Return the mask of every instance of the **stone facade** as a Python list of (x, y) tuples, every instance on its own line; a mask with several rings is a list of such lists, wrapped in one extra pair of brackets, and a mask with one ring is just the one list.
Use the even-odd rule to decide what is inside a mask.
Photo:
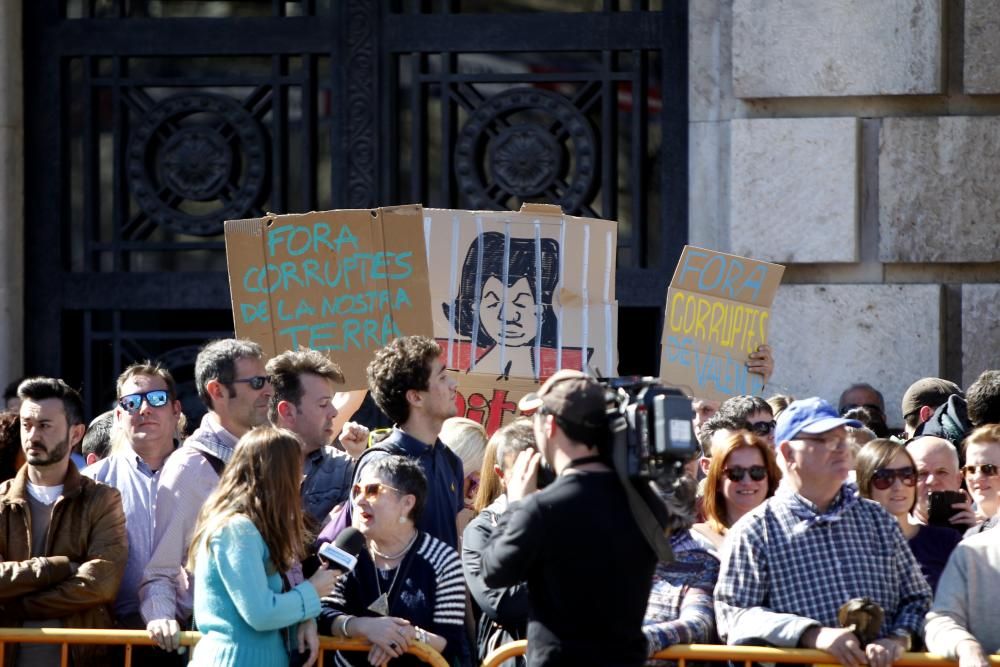
[[(772, 308), (771, 343), (776, 351), (776, 370), (767, 389), (769, 393), (785, 393), (800, 398), (818, 395), (836, 404), (842, 390), (857, 382), (867, 382), (883, 391), (890, 420), (901, 424), (901, 416), (897, 415), (903, 394), (912, 380), (928, 374), (926, 369), (939, 367), (940, 362), (941, 308), (941, 288), (936, 285), (881, 285), (828, 284), (824, 285), (782, 285)], [(920, 326), (913, 326), (915, 304), (920, 304)]]
[(734, 253), (780, 263), (809, 262), (853, 262), (858, 260), (858, 120), (853, 118), (737, 119), (731, 123), (730, 198), (731, 248)]
[(875, 95), (937, 94), (942, 92), (942, 0), (735, 0), (733, 4), (733, 87), (736, 95), (743, 98)]
[(983, 370), (1000, 368), (1000, 284), (967, 284), (962, 287), (962, 316), (963, 388), (974, 381)]
[(963, 77), (965, 93), (973, 94), (991, 94), (1000, 93), (1000, 13), (995, 0), (964, 0), (964, 21)]
[(1000, 297), (1000, 187), (996, 183), (1000, 154), (1000, 17), (992, 0), (947, 3), (942, 0), (699, 0), (689, 2), (690, 243), (785, 264), (786, 272), (775, 303), (770, 333), (777, 366), (768, 391), (836, 398), (851, 383), (867, 380), (885, 393), (890, 423), (900, 424), (899, 399), (912, 380), (933, 374), (967, 384), (986, 367), (1000, 367)]
[(995, 196), (997, 189), (996, 173), (1000, 173), (1000, 117), (935, 117), (931, 118), (887, 118), (882, 121), (878, 179), (880, 244), (879, 259), (885, 262), (987, 262), (1000, 260), (1000, 199)]

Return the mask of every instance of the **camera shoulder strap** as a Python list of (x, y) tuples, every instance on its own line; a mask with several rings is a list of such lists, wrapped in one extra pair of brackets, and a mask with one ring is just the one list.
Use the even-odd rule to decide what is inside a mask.
[(612, 453), (614, 469), (625, 491), (628, 503), (633, 516), (647, 542), (656, 554), (659, 561), (664, 562), (673, 562), (674, 558), (672, 549), (666, 532), (656, 518), (652, 510), (639, 493), (627, 473), (627, 452), (624, 446), (614, 446)]

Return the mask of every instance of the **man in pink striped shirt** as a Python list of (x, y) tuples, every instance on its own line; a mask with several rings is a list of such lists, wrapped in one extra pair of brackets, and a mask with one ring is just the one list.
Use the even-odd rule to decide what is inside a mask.
[(253, 427), (267, 422), (267, 410), (272, 391), (265, 371), (263, 353), (258, 344), (246, 340), (224, 339), (211, 342), (200, 351), (195, 364), (195, 378), (199, 396), (208, 409), (199, 427), (167, 461), (162, 469), (155, 505), (153, 550), (139, 589), (140, 610), (150, 635), (161, 648), (169, 651), (178, 649), (180, 628), (190, 618), (192, 606), (191, 582), (184, 568), (189, 541), (200, 509), (217, 484), (223, 468), (231, 457), (238, 439)]

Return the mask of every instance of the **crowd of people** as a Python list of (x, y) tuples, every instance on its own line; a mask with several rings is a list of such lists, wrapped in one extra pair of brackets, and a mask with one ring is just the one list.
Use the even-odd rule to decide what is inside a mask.
[[(227, 338), (205, 344), (195, 362), (195, 383), (207, 414), (189, 430), (171, 373), (156, 362), (133, 363), (117, 379), (115, 406), (86, 424), (81, 396), (60, 378), (29, 377), (8, 389), (0, 429), (0, 603), (2, 627), (144, 628), (156, 645), (136, 648), (132, 658), (147, 667), (187, 663), (180, 631), (195, 628), (203, 634), (190, 658), (195, 665), (310, 665), (317, 657), (320, 635), (368, 640), (368, 652), (339, 651), (334, 665), (420, 664), (407, 651), (415, 641), (428, 645), (453, 665), (475, 665), (504, 642), (528, 639), (527, 657), (511, 658), (509, 665), (661, 665), (652, 655), (674, 644), (715, 643), (822, 649), (845, 666), (889, 667), (904, 651), (925, 649), (959, 661), (961, 667), (982, 667), (1000, 646), (1000, 624), (989, 599), (1000, 572), (1000, 439), (1000, 371), (986, 371), (965, 390), (941, 378), (922, 378), (910, 385), (896, 414), (868, 383), (848, 386), (836, 407), (819, 398), (737, 396), (720, 403), (693, 398), (692, 423), (697, 453), (652, 481), (624, 477), (612, 458), (607, 389), (583, 373), (560, 370), (518, 403), (523, 416), (489, 436), (479, 423), (456, 416), (456, 381), (434, 340), (411, 335), (379, 349), (368, 369), (368, 392), (346, 392), (340, 368), (321, 353), (303, 348), (268, 359), (254, 342)], [(6, 654), (15, 665), (58, 665), (58, 645), (22, 644)], [(360, 544), (351, 567), (324, 558), (322, 545), (358, 533)], [(79, 643), (72, 647), (72, 665), (104, 665), (115, 659), (112, 648)], [(774, 364), (765, 346), (747, 361), (767, 377)]]

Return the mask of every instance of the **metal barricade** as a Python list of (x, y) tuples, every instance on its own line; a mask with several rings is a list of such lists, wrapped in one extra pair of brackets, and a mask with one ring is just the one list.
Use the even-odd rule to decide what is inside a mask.
[[(69, 666), (69, 646), (77, 644), (92, 644), (125, 647), (124, 667), (131, 667), (133, 646), (154, 646), (153, 641), (145, 630), (81, 629), (48, 628), (0, 628), (0, 665), (3, 664), (8, 643), (61, 644), (61, 667)], [(367, 651), (372, 646), (369, 642), (357, 639), (340, 639), (329, 637), (320, 637), (320, 652), (318, 664), (322, 667), (326, 651), (338, 650), (351, 651)], [(414, 641), (406, 651), (432, 667), (449, 667), (447, 661), (429, 645)], [(191, 649), (201, 638), (200, 632), (181, 632), (180, 644)]]
[[(679, 667), (685, 667), (687, 661), (743, 663), (744, 667), (751, 667), (753, 663), (788, 663), (822, 665), (829, 665), (836, 662), (828, 652), (811, 649), (784, 649), (760, 647), (694, 644), (673, 646), (656, 653), (653, 658), (676, 661)], [(900, 659), (893, 663), (893, 667), (957, 667), (957, 662), (934, 654), (909, 652), (904, 654)], [(519, 640), (498, 647), (486, 657), (481, 667), (497, 667), (510, 658), (526, 654), (527, 640)], [(990, 656), (991, 665), (1000, 667), (1000, 656)]]

